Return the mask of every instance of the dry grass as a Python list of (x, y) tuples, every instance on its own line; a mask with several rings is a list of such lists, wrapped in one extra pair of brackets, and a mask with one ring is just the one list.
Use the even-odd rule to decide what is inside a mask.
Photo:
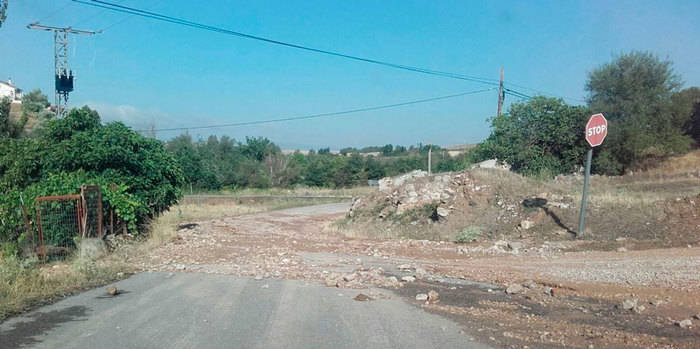
[(13, 257), (0, 258), (0, 321), (13, 314), (22, 312), (72, 293), (104, 285), (124, 277), (136, 270), (129, 262), (135, 257), (141, 256), (150, 250), (167, 242), (177, 235), (176, 226), (180, 223), (235, 216), (286, 208), (320, 203), (337, 202), (337, 199), (320, 199), (276, 198), (242, 203), (232, 199), (226, 200), (191, 202), (175, 206), (150, 223), (148, 233), (145, 238), (125, 241), (111, 253), (96, 260), (81, 259), (75, 256), (65, 261), (42, 264), (33, 258), (23, 260)]
[(224, 190), (208, 193), (209, 194), (217, 194), (243, 196), (357, 196), (367, 194), (377, 190), (377, 187), (361, 186), (356, 187), (332, 189), (330, 188), (308, 187), (282, 188), (274, 188), (260, 189), (252, 188), (237, 190)]
[(76, 258), (67, 261), (45, 264), (39, 264), (37, 259), (28, 259), (22, 260), (12, 257), (0, 260), (0, 321), (11, 315), (28, 310), (38, 305), (47, 303), (64, 296), (81, 290), (97, 287), (119, 279), (129, 272), (130, 268), (126, 264), (105, 260), (93, 261)]

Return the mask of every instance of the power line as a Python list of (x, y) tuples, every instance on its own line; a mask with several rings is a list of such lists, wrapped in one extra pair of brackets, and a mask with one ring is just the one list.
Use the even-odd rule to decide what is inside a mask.
[(586, 103), (585, 99), (571, 97), (560, 95), (537, 89), (532, 88), (518, 84), (510, 82), (506, 82), (507, 85), (513, 86), (532, 91), (538, 94), (543, 95), (547, 95), (564, 99), (572, 100), (573, 101)]
[(355, 56), (339, 52), (326, 50), (277, 40), (222, 28), (190, 21), (183, 19), (160, 14), (153, 12), (99, 0), (71, 0), (75, 2), (86, 5), (107, 9), (113, 11), (181, 25), (225, 34), (264, 42), (277, 45), (328, 55), (369, 63), (426, 74), (451, 78), (498, 86), (498, 80), (478, 77), (411, 66), (393, 63), (374, 59)]
[(393, 108), (403, 106), (430, 102), (453, 98), (495, 90), (495, 88), (484, 89), (443, 96), (429, 98), (410, 101), (392, 104), (368, 107), (359, 108), (341, 111), (313, 114), (301, 116), (263, 120), (223, 124), (202, 126), (169, 128), (150, 130), (135, 130), (138, 132), (145, 132), (154, 131), (158, 132), (169, 131), (179, 131), (216, 128), (231, 127), (246, 126), (282, 122), (288, 121), (312, 119), (326, 117), (337, 116), (355, 113), (379, 110)]
[(526, 99), (531, 99), (532, 97), (523, 93), (507, 88), (504, 88), (505, 93), (519, 98)]

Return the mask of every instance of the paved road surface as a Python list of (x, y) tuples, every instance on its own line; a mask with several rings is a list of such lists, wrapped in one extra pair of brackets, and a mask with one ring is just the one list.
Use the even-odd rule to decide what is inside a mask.
[(0, 325), (0, 348), (30, 347), (41, 348), (481, 348), (485, 347), (469, 341), (469, 336), (459, 333), (460, 327), (449, 320), (423, 311), (398, 299), (378, 300), (362, 302), (353, 300), (358, 291), (325, 287), (300, 281), (274, 279), (258, 280), (225, 275), (190, 273), (143, 273), (115, 284), (127, 292), (115, 297), (105, 297), (103, 288), (85, 292), (21, 316), (9, 319)]

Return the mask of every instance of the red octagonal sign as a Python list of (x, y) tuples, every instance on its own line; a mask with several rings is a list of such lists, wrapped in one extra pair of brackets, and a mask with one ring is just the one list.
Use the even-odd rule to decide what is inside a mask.
[(592, 115), (586, 125), (585, 132), (585, 136), (586, 140), (590, 145), (592, 147), (598, 146), (602, 143), (605, 138), (607, 134), (608, 127), (606, 118), (602, 114), (598, 114)]

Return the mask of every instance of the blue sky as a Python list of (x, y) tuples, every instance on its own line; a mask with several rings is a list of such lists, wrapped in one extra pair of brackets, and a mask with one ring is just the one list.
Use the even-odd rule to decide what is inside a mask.
[[(156, 128), (181, 127), (260, 120), (344, 110), (458, 93), (489, 87), (476, 83), (403, 71), (125, 15), (64, 0), (9, 0), (8, 19), (0, 30), (0, 80), (10, 77), (24, 90), (39, 88), (53, 100), (53, 38), (50, 33), (25, 29), (26, 24), (39, 20), (43, 25), (70, 26), (81, 29), (105, 29), (103, 34), (71, 38), (71, 65), (76, 75), (76, 89), (71, 95), (71, 106), (89, 105), (99, 110), (104, 120), (121, 120), (138, 129), (154, 123)], [(570, 104), (582, 103), (586, 73), (620, 53), (646, 49), (673, 61), (686, 86), (700, 86), (700, 27), (695, 20), (700, 10), (700, 1), (651, 2), (647, 1), (313, 1), (222, 1), (112, 0), (124, 4), (242, 32), (319, 48), (407, 65), (497, 79), (501, 65), (505, 68), (505, 81), (566, 98)], [(488, 118), (496, 113), (497, 91), (492, 91), (448, 100), (331, 118), (232, 128), (190, 131), (191, 136), (205, 138), (212, 133), (242, 139), (246, 136), (266, 136), (286, 149), (359, 146), (391, 143), (408, 145), (420, 142), (444, 145), (479, 142), (489, 135)], [(180, 132), (160, 132), (157, 137), (167, 140)], [(507, 96), (508, 104), (518, 99)], [(533, 95), (533, 90), (519, 89)]]

